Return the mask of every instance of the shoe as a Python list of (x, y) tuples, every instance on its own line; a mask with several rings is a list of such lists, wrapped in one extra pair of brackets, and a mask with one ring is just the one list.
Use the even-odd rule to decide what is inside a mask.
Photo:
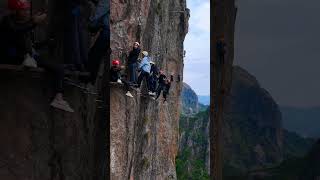
[(151, 97), (152, 100), (156, 100), (156, 98), (155, 97)]
[(151, 96), (153, 96), (153, 93), (149, 91), (148, 94)]
[(54, 99), (51, 103), (50, 105), (55, 108), (66, 111), (66, 112), (70, 112), (72, 113), (75, 111), (69, 106), (71, 105), (67, 104), (69, 103), (63, 100), (60, 100)]
[(33, 68), (37, 68), (37, 63), (35, 59), (28, 54), (27, 53), (24, 57), (24, 60), (22, 64), (23, 66)]
[(126, 94), (126, 96), (133, 98), (133, 96), (130, 92), (129, 90)]

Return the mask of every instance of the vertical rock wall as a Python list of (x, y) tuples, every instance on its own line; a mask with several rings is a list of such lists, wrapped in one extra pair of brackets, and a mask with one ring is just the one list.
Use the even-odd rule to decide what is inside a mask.
[(1, 84), (0, 97), (0, 171), (0, 180), (78, 180), (80, 179), (93, 180), (95, 159), (95, 134), (100, 130), (95, 120), (96, 105), (95, 100), (96, 97), (82, 92), (77, 88), (66, 86), (65, 93), (65, 97), (74, 109), (76, 113), (69, 113), (52, 108), (49, 104), (54, 94), (51, 89), (51, 77), (42, 72), (33, 72), (15, 69), (4, 68), (0, 67), (0, 80)]
[(177, 83), (177, 75), (183, 75), (183, 42), (188, 29), (189, 10), (187, 9), (185, 0), (130, 0), (126, 1), (118, 0), (111, 0), (111, 45), (112, 53), (111, 58), (120, 58), (123, 64), (125, 63), (127, 54), (131, 50), (133, 42), (137, 41), (141, 42), (142, 50), (148, 51), (152, 59), (156, 62), (159, 67), (163, 69), (168, 76), (174, 72), (174, 81), (171, 87), (169, 98), (167, 103), (163, 103), (161, 98), (157, 101), (152, 100), (149, 96), (139, 95), (133, 90), (134, 99), (126, 97), (122, 86), (111, 86), (110, 101), (110, 106), (111, 132), (110, 136), (111, 148), (111, 179), (127, 179), (132, 176), (135, 179), (176, 179), (175, 164), (175, 158), (177, 154), (178, 142), (178, 123), (180, 111), (180, 95), (182, 88), (182, 80)]
[[(232, 67), (234, 56), (234, 36), (236, 15), (237, 9), (235, 6), (235, 0), (213, 0), (213, 9), (211, 10), (213, 17), (213, 26), (211, 38), (212, 38), (211, 49), (212, 54), (211, 65), (211, 77), (212, 81), (210, 85), (211, 91), (212, 93), (210, 99), (211, 104), (210, 113), (211, 117), (210, 122), (210, 129), (213, 130), (213, 136), (210, 136), (210, 142), (213, 142), (210, 149), (211, 150), (210, 154), (211, 176), (216, 180), (222, 179), (222, 164), (223, 160), (222, 137), (223, 115), (224, 97), (229, 93), (231, 88), (232, 74)], [(220, 36), (224, 37), (226, 44), (226, 48), (225, 63), (221, 64), (217, 59), (216, 44), (217, 41)], [(222, 77), (220, 81), (218, 77)]]

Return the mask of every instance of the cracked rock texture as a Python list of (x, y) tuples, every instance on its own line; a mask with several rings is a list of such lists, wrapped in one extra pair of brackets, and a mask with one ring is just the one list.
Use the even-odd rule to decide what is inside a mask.
[[(152, 100), (150, 97), (143, 95), (146, 90), (143, 84), (142, 95), (138, 95), (133, 89), (132, 92), (135, 98), (129, 98), (125, 96), (125, 92), (121, 86), (112, 85), (110, 89), (110, 128), (111, 179), (127, 179), (131, 177), (138, 180), (157, 179), (161, 180), (168, 179), (176, 179), (175, 164), (175, 159), (178, 149), (178, 124), (180, 112), (180, 96), (182, 88), (183, 68), (183, 42), (188, 29), (189, 10), (187, 9), (185, 0), (130, 0), (126, 1), (118, 0), (111, 0), (111, 17), (110, 21), (111, 27), (111, 45), (112, 52), (111, 59), (116, 58), (120, 58), (122, 63), (126, 63), (126, 58), (132, 47), (133, 42), (140, 41), (142, 50), (148, 51), (152, 58), (157, 64), (168, 76), (174, 72), (174, 81), (171, 86), (170, 94), (167, 103), (163, 103), (162, 97), (157, 101)], [(178, 83), (178, 74), (182, 78)]]
[(35, 72), (1, 68), (0, 74), (0, 79), (2, 87), (0, 91), (0, 147), (0, 180), (77, 180), (82, 179), (89, 180), (93, 179), (95, 160), (95, 134), (99, 129), (96, 124), (95, 119), (95, 97), (82, 92), (77, 88), (66, 86), (65, 92), (65, 96), (75, 111), (75, 113), (69, 113), (54, 109), (49, 104), (54, 93), (50, 90), (50, 77), (43, 72)]

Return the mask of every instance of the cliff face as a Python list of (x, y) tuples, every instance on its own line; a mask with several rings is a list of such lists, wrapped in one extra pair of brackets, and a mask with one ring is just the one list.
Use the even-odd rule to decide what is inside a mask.
[(100, 141), (95, 138), (97, 133), (103, 131), (98, 125), (95, 119), (96, 108), (95, 103), (96, 96), (86, 94), (71, 86), (66, 86), (65, 93), (65, 97), (69, 102), (75, 111), (74, 113), (68, 113), (52, 108), (49, 104), (53, 95), (51, 84), (51, 77), (47, 74), (43, 72), (36, 72), (21, 70), (14, 68), (6, 68), (0, 67), (0, 81), (2, 87), (0, 91), (0, 119), (1, 123), (0, 128), (0, 180), (20, 180), (24, 179), (33, 180), (54, 180), (58, 179), (73, 180), (86, 179), (90, 180), (95, 179), (101, 179), (94, 175), (97, 169), (95, 159), (100, 159), (102, 163), (106, 163), (102, 158), (95, 156), (98, 147), (96, 143)]
[(281, 113), (278, 106), (268, 92), (262, 88), (254, 77), (244, 70), (239, 67), (233, 67), (233, 79), (231, 93), (226, 100), (226, 108), (224, 114), (225, 119), (224, 128), (224, 138), (225, 148), (224, 153), (225, 161), (230, 165), (247, 168), (257, 167), (265, 165), (277, 163), (281, 161), (283, 156), (282, 149), (283, 140), (281, 120)]
[(193, 91), (189, 85), (185, 83), (183, 83), (183, 87), (181, 95), (182, 113), (185, 114), (190, 114), (197, 113), (199, 111), (198, 98), (197, 94)]
[[(153, 59), (159, 67), (163, 69), (167, 75), (174, 73), (174, 78), (167, 103), (163, 103), (162, 100), (155, 101), (144, 95), (139, 95), (134, 91), (132, 91), (135, 98), (127, 98), (121, 86), (111, 86), (110, 103), (110, 116), (111, 168), (111, 179), (127, 179), (132, 176), (135, 179), (176, 179), (175, 164), (175, 158), (177, 154), (178, 130), (178, 123), (180, 112), (180, 95), (182, 87), (182, 81), (177, 83), (177, 76), (180, 75), (182, 80), (183, 64), (183, 43), (188, 27), (188, 22), (189, 12), (186, 8), (186, 1), (173, 0), (142, 0), (140, 1), (132, 0), (127, 1), (111, 0), (111, 45), (112, 53), (111, 58), (120, 58), (123, 64), (128, 54), (132, 47), (133, 42), (137, 41), (141, 42), (142, 50), (148, 51)], [(146, 91), (144, 87), (142, 91)]]

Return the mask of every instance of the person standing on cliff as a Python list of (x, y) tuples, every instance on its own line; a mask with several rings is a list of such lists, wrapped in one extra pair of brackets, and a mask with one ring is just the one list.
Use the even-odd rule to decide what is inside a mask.
[(149, 91), (149, 80), (150, 72), (151, 68), (150, 59), (148, 55), (148, 52), (147, 51), (143, 51), (142, 53), (144, 57), (143, 58), (139, 66), (139, 69), (140, 73), (138, 79), (137, 85), (136, 87), (140, 88), (141, 84), (144, 78), (146, 80), (148, 89)]
[(63, 66), (49, 62), (43, 59), (42, 60), (33, 47), (32, 37), (31, 33), (34, 28), (38, 25), (45, 22), (47, 15), (44, 13), (36, 13), (35, 15), (31, 16), (30, 10), (31, 6), (30, 2), (25, 0), (8, 0), (8, 7), (12, 13), (4, 18), (0, 23), (0, 34), (1, 44), (0, 42), (1, 59), (0, 64), (9, 64), (18, 65), (22, 64), (23, 66), (35, 68), (39, 66), (43, 68), (53, 74), (54, 76), (55, 97), (54, 98), (50, 105), (55, 108), (63, 110), (69, 112), (75, 112), (70, 106), (68, 102), (64, 100), (63, 95), (63, 89), (64, 73)]
[(136, 74), (137, 68), (138, 58), (141, 50), (140, 48), (140, 44), (137, 42), (136, 41), (133, 45), (133, 49), (130, 52), (128, 57), (128, 61), (129, 73), (130, 81), (132, 84), (136, 84), (137, 82)]

